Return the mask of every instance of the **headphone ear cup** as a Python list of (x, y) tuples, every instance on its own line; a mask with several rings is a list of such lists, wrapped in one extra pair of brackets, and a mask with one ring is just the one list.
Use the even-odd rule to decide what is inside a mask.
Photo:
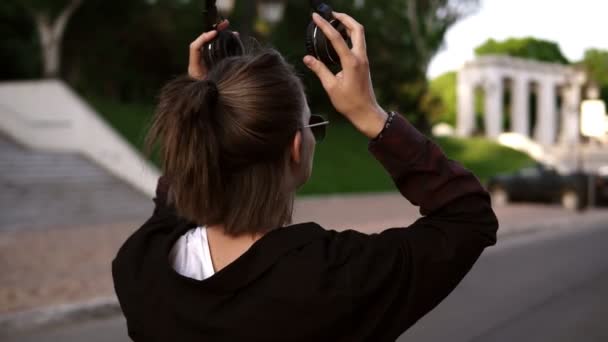
[[(339, 56), (335, 50), (331, 42), (324, 35), (324, 43), (326, 47), (325, 49), (327, 58), (330, 62), (334, 64), (341, 65)], [(348, 35), (346, 27), (339, 21), (334, 19), (330, 22), (335, 29), (339, 32), (349, 48), (352, 48), (352, 43), (350, 38)]]
[(311, 21), (308, 26), (307, 28), (305, 40), (306, 50), (308, 54), (318, 58), (316, 54), (314, 44), (315, 44), (314, 39), (314, 31), (316, 27), (315, 23)]
[[(320, 28), (312, 21), (307, 28), (306, 42), (306, 46), (307, 52), (311, 55), (315, 57), (327, 65), (331, 65), (333, 63), (328, 54), (328, 41), (326, 37)], [(333, 49), (330, 43), (329, 48)]]
[(226, 30), (222, 30), (218, 32), (216, 40), (219, 43), (215, 45), (214, 53), (215, 61), (218, 61), (224, 58), (229, 57), (236, 56), (240, 56), (244, 54), (244, 47), (242, 42), (238, 36), (232, 31)]
[[(314, 22), (310, 22), (307, 28), (306, 37), (306, 47), (308, 54), (309, 54), (317, 58), (327, 65), (340, 65), (339, 57), (332, 44)], [(349, 36), (348, 38), (347, 31), (343, 24), (337, 20), (332, 20), (331, 24), (339, 31), (349, 47), (353, 47)]]
[(226, 30), (218, 31), (217, 37), (209, 43), (204, 45), (202, 52), (202, 56), (207, 67), (211, 67), (221, 60), (227, 57), (244, 55), (245, 47), (239, 37), (234, 34), (234, 32)]
[(315, 44), (316, 44), (316, 49), (319, 54), (319, 58), (322, 62), (328, 66), (338, 63), (333, 62), (339, 60), (337, 58), (333, 60), (331, 59), (334, 58), (335, 52), (331, 43), (320, 29), (319, 29), (317, 33)]

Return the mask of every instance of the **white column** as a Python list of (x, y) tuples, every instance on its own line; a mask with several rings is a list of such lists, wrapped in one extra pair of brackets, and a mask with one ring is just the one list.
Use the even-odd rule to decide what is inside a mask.
[(497, 138), (502, 132), (502, 122), (503, 100), (503, 84), (502, 80), (498, 75), (494, 75), (487, 78), (487, 79), (484, 85), (485, 95), (485, 113), (484, 113), (486, 136), (490, 138)]
[(529, 82), (526, 78), (519, 75), (513, 76), (512, 88), (511, 129), (513, 132), (521, 134), (530, 138), (529, 125), (530, 120), (529, 115)]
[(562, 123), (561, 142), (569, 145), (573, 145), (579, 142), (579, 114), (581, 99), (580, 95), (581, 91), (581, 84), (571, 84), (564, 89), (563, 95), (562, 118)]
[(550, 80), (540, 80), (538, 92), (538, 116), (536, 141), (544, 145), (551, 145), (555, 143), (556, 129), (556, 107), (555, 88), (556, 86), (554, 82)]
[(458, 75), (457, 88), (457, 135), (466, 137), (471, 135), (475, 128), (475, 106), (474, 101), (475, 97), (474, 90), (474, 85), (470, 83), (468, 78), (464, 75), (465, 71), (460, 71)]

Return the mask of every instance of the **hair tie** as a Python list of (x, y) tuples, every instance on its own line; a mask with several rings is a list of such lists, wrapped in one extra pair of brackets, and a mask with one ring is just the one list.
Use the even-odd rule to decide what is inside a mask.
[(219, 91), (216, 83), (212, 80), (207, 79), (205, 81), (207, 89), (206, 94), (205, 96), (207, 101), (209, 101), (209, 105), (211, 106), (216, 104), (219, 96)]

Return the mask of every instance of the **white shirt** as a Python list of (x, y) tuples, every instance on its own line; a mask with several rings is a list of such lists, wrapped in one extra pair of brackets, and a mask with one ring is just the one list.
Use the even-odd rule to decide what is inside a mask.
[(169, 257), (174, 269), (180, 274), (187, 277), (199, 280), (203, 280), (211, 276), (215, 273), (211, 257), (207, 236), (207, 230), (205, 226), (194, 228), (188, 231), (178, 239), (172, 248)]

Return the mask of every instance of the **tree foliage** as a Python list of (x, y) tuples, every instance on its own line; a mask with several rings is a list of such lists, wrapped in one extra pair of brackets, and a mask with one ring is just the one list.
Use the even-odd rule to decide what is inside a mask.
[[(397, 110), (403, 113), (420, 128), (428, 128), (427, 119), (437, 109), (438, 101), (429, 90), (426, 75), (430, 60), (441, 47), (446, 30), (460, 18), (470, 13), (478, 7), (477, 0), (443, 1), (411, 0), (363, 1), (361, 7), (351, 0), (335, 0), (330, 2), (335, 10), (348, 13), (365, 26), (367, 46), (373, 80), (379, 102), (387, 108)], [(271, 41), (297, 65), (304, 76), (314, 105), (320, 105), (319, 109), (332, 111), (319, 83), (305, 68), (300, 61), (305, 52), (303, 36), (310, 19), (308, 1), (289, 1), (284, 20), (273, 31)]]
[(0, 69), (0, 79), (25, 79), (39, 77), (40, 73), (40, 62), (39, 45), (36, 36), (35, 27), (28, 18), (26, 11), (24, 8), (12, 2), (0, 1), (0, 59), (3, 65)]
[[(200, 34), (202, 27), (202, 0), (85, 0), (68, 23), (63, 40), (60, 76), (80, 92), (127, 102), (140, 102), (151, 103), (162, 85), (169, 79), (186, 71), (189, 43)], [(374, 1), (332, 0), (331, 4), (338, 11), (349, 13), (366, 27), (366, 35), (373, 78), (379, 101), (385, 108), (399, 110), (420, 126), (424, 126), (428, 114), (436, 110), (437, 100), (429, 91), (426, 73), (431, 59), (441, 47), (445, 33), (452, 24), (478, 7), (478, 0), (400, 0)], [(30, 13), (32, 8), (47, 13), (52, 18), (60, 14), (70, 0), (9, 0), (0, 2), (0, 54), (6, 67), (0, 71), (0, 79), (11, 79), (41, 77), (41, 49)], [(301, 61), (305, 53), (304, 38), (306, 27), (310, 20), (309, 1), (287, 0), (287, 5), (284, 20), (275, 26), (254, 26), (270, 28), (261, 32), (251, 32), (260, 42), (277, 47), (296, 67), (304, 77), (313, 110), (333, 111), (319, 83)], [(233, 29), (250, 32), (255, 23), (261, 21), (252, 17), (252, 2), (238, 1), (234, 12), (230, 16)]]
[(16, 1), (22, 5), (25, 9), (34, 13), (43, 13), (51, 19), (55, 19), (62, 11), (65, 8), (73, 1), (69, 0), (20, 0)]
[(440, 100), (440, 112), (438, 116), (431, 118), (433, 123), (444, 122), (448, 123), (454, 127), (456, 123), (457, 107), (456, 109), (457, 101), (456, 87), (457, 77), (457, 73), (454, 71), (450, 71), (442, 74), (430, 81), (430, 89)]
[(43, 64), (43, 76), (53, 78), (59, 76), (60, 72), (61, 57), (63, 38), (66, 27), (74, 13), (80, 6), (83, 0), (24, 0), (20, 3), (25, 9), (36, 26)]
[(477, 56), (494, 54), (495, 55), (506, 55), (523, 58), (536, 60), (544, 62), (550, 62), (564, 64), (569, 64), (569, 62), (562, 52), (558, 44), (551, 41), (529, 37), (524, 38), (510, 38), (503, 41), (498, 41), (493, 39), (489, 39), (474, 50)]
[(601, 97), (608, 104), (608, 50), (590, 49), (585, 52), (584, 59), (580, 62), (585, 68), (592, 81), (594, 81), (600, 87)]

